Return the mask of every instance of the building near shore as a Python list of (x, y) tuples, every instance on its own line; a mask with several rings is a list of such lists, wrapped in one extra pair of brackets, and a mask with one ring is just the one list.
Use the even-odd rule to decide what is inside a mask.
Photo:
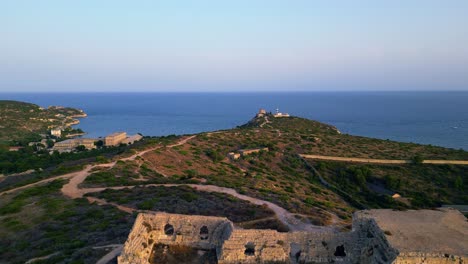
[(104, 144), (107, 146), (116, 146), (123, 142), (127, 137), (127, 136), (126, 132), (116, 132), (114, 133), (109, 135), (105, 137)]
[(125, 138), (121, 143), (126, 144), (132, 144), (137, 141), (141, 140), (143, 137), (143, 136), (139, 134), (136, 134)]
[(96, 148), (95, 144), (94, 144), (96, 140), (94, 139), (78, 138), (76, 139), (70, 139), (63, 141), (55, 143), (54, 147), (52, 148), (54, 151), (65, 152), (70, 152), (74, 150), (79, 146), (82, 145), (87, 149), (92, 149)]
[(61, 132), (63, 131), (59, 128), (52, 128), (50, 132), (52, 136), (61, 137)]

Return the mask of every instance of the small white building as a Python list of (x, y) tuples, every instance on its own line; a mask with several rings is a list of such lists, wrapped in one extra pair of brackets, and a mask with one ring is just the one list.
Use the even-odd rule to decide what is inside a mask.
[(228, 155), (228, 157), (232, 160), (236, 160), (240, 158), (241, 156), (241, 154), (233, 152), (229, 152)]
[(52, 136), (61, 137), (61, 129), (59, 128), (54, 128), (53, 130), (52, 128), (50, 132)]
[(287, 113), (283, 113), (279, 112), (279, 110), (277, 107), (276, 112), (273, 116), (277, 118), (282, 117), (289, 117), (291, 116)]

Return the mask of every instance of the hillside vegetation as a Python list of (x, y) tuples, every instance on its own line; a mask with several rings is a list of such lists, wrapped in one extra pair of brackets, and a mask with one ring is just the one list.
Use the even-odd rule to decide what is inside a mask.
[(44, 134), (48, 132), (50, 128), (62, 126), (65, 127), (78, 122), (74, 117), (81, 117), (86, 116), (82, 110), (66, 107), (50, 107), (46, 109), (34, 104), (14, 101), (0, 100), (0, 143), (17, 144), (23, 145), (33, 141), (37, 141), (41, 139), (40, 134)]
[[(336, 215), (344, 226), (349, 223), (352, 214), (356, 209), (371, 208), (429, 208), (448, 203), (467, 204), (468, 198), (465, 185), (468, 181), (468, 167), (459, 165), (404, 164), (400, 165), (373, 165), (307, 160), (300, 158), (298, 154), (310, 153), (324, 155), (378, 158), (383, 159), (406, 159), (411, 160), (415, 157), (468, 160), (468, 152), (439, 147), (374, 139), (340, 134), (335, 127), (306, 119), (294, 117), (286, 118), (275, 118), (268, 116), (264, 118), (256, 118), (245, 125), (229, 130), (201, 134), (183, 146), (162, 149), (147, 153), (140, 159), (123, 163), (109, 170), (98, 171), (87, 178), (83, 186), (92, 187), (131, 185), (138, 185), (142, 183), (189, 183), (208, 184), (232, 188), (243, 194), (274, 202), (293, 212), (307, 216), (313, 222), (319, 224), (327, 224), (331, 222), (330, 213)], [(227, 157), (228, 153), (246, 149), (265, 148), (269, 151), (262, 151), (241, 157), (236, 160)], [(395, 199), (390, 196), (396, 193), (400, 194), (402, 199)]]
[[(283, 208), (300, 222), (346, 230), (350, 229), (352, 213), (362, 208), (391, 208), (399, 210), (437, 207), (443, 204), (468, 204), (468, 165), (443, 165), (421, 164), (422, 159), (445, 159), (468, 160), (467, 151), (439, 147), (374, 139), (342, 134), (333, 126), (297, 117), (277, 118), (267, 115), (230, 130), (202, 133), (192, 136), (175, 136), (146, 138), (136, 144), (98, 152), (71, 153), (67, 156), (52, 155), (47, 159), (30, 152), (31, 160), (44, 161), (44, 167), (53, 164), (51, 168), (28, 175), (5, 176), (0, 183), (0, 192), (33, 183), (30, 187), (0, 195), (0, 259), (7, 259), (14, 263), (23, 263), (36, 257), (47, 257), (42, 263), (94, 263), (107, 253), (100, 247), (123, 243), (129, 233), (137, 211), (146, 210), (176, 213), (222, 216), (231, 219), (236, 226), (244, 228), (265, 228), (286, 231), (291, 229), (266, 202), (270, 202)], [(302, 159), (299, 154), (309, 154), (365, 158), (414, 160), (407, 164), (370, 164)], [(73, 199), (66, 195), (62, 188), (71, 178), (52, 179), (72, 170), (82, 171), (88, 164), (102, 164), (91, 168), (77, 188), (84, 193), (84, 197)], [(230, 188), (231, 192), (222, 193), (203, 190), (209, 186)], [(18, 152), (22, 154), (7, 162), (20, 164), (16, 159), (23, 159), (26, 152)], [(255, 205), (239, 196), (263, 200)], [(240, 156), (235, 156), (243, 150), (259, 150)], [(44, 178), (50, 181), (33, 185)], [(56, 163), (63, 158), (67, 163)]]

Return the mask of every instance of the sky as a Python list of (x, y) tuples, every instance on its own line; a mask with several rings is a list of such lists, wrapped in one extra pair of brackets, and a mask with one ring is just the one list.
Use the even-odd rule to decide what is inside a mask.
[(165, 91), (343, 91), (366, 90), (378, 91), (409, 90), (468, 90), (468, 0), (354, 0), (232, 0), (150, 0), (146, 1), (94, 0), (67, 1), (59, 0), (0, 0), (0, 92), (32, 92), (127, 91), (132, 92)]

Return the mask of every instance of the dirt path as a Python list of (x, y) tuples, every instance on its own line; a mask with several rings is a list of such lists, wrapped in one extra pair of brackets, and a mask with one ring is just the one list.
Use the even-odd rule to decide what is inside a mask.
[(266, 120), (261, 124), (258, 126), (261, 128), (263, 128), (264, 125), (271, 123), (272, 122), (268, 119), (268, 115), (267, 117), (266, 115), (264, 119)]
[[(65, 192), (68, 197), (75, 198), (83, 197), (80, 194), (79, 189), (73, 186), (78, 186), (78, 184), (82, 183), (89, 174), (92, 169), (104, 167), (111, 168), (116, 165), (116, 161), (104, 164), (92, 165), (86, 166), (83, 170), (62, 175), (49, 178), (36, 182), (15, 188), (1, 192), (0, 191), (0, 195), (7, 194), (17, 191), (25, 189), (38, 185), (46, 183), (51, 182), (58, 179), (71, 179), (69, 183), (62, 188), (62, 192)], [(129, 157), (119, 159), (123, 161), (133, 160), (137, 157), (143, 155), (148, 152), (153, 151), (162, 147), (160, 146), (141, 151)], [(193, 135), (182, 140), (177, 143), (167, 146), (169, 147), (173, 147), (185, 144), (187, 142), (197, 136)]]
[(34, 258), (29, 260), (25, 262), (25, 264), (29, 264), (39, 261), (44, 261), (50, 258), (59, 254), (61, 252), (57, 252), (53, 253), (49, 255), (41, 257)]
[(123, 248), (123, 245), (119, 244), (113, 244), (115, 245), (111, 245), (99, 247), (94, 247), (94, 249), (106, 248), (111, 247), (114, 249), (108, 253), (96, 262), (96, 264), (105, 264), (109, 262), (120, 254)]
[[(137, 185), (142, 187), (157, 186), (174, 187), (181, 186), (188, 186), (200, 191), (222, 193), (230, 195), (242, 200), (250, 202), (257, 205), (265, 205), (275, 213), (276, 217), (292, 231), (321, 231), (333, 229), (331, 227), (326, 227), (316, 226), (302, 221), (295, 217), (295, 214), (289, 212), (285, 209), (271, 202), (240, 194), (235, 190), (231, 188), (221, 187), (213, 185), (187, 184), (147, 184), (143, 185)], [(85, 194), (90, 193), (103, 191), (107, 189), (117, 190), (127, 188), (133, 188), (136, 186), (121, 186), (113, 187), (91, 188), (79, 188), (80, 184), (85, 181), (86, 177), (90, 175), (93, 169), (105, 167), (110, 168), (116, 165), (117, 160), (106, 164), (89, 165), (80, 171), (64, 175), (51, 178), (4, 192), (0, 194), (13, 192), (17, 190), (25, 189), (33, 186), (52, 181), (56, 179), (70, 179), (70, 181), (62, 187), (61, 191), (64, 195), (73, 199), (78, 198), (82, 198)], [(129, 213), (136, 211), (135, 209), (108, 202), (102, 199), (91, 197), (87, 197), (88, 201), (95, 202), (100, 205), (108, 204), (114, 206), (120, 210)], [(120, 159), (123, 161), (133, 160), (146, 153), (162, 147), (157, 147), (141, 151), (129, 157)], [(183, 145), (195, 137), (195, 135), (186, 138), (178, 142), (167, 147), (173, 147)]]
[[(200, 191), (222, 193), (230, 195), (242, 200), (258, 205), (265, 205), (275, 213), (276, 217), (292, 231), (319, 231), (330, 230), (331, 227), (316, 226), (302, 221), (295, 217), (298, 214), (291, 213), (285, 209), (271, 202), (252, 197), (246, 195), (240, 194), (235, 190), (231, 188), (221, 187), (213, 185), (187, 184), (147, 184), (143, 185), (137, 185), (140, 187), (149, 187), (153, 186), (174, 187), (187, 186)], [(79, 192), (83, 195), (87, 193), (101, 192), (107, 189), (118, 190), (127, 188), (131, 189), (137, 186), (117, 186), (117, 187), (86, 188), (80, 189)], [(114, 204), (105, 202), (104, 200), (100, 200), (102, 204), (111, 204), (115, 206), (119, 206)], [(135, 212), (135, 209), (126, 207), (123, 211), (131, 210)]]
[[(303, 154), (299, 154), (303, 158), (310, 159), (325, 160), (336, 161), (353, 162), (364, 163), (387, 164), (409, 164), (414, 162), (408, 160), (401, 160), (379, 159), (356, 158), (350, 157), (343, 157), (329, 156), (319, 155)], [(443, 164), (464, 165), (468, 165), (468, 161), (460, 160), (425, 160), (421, 162), (424, 164)]]
[[(116, 161), (110, 163), (91, 166), (88, 166), (83, 170), (77, 173), (73, 177), (69, 182), (63, 186), (61, 190), (64, 195), (74, 199), (75, 198), (81, 198), (86, 193), (85, 189), (80, 189), (78, 186), (83, 183), (87, 176), (89, 176), (92, 169), (97, 168), (101, 168), (105, 167), (110, 168), (115, 167)], [(136, 158), (156, 149), (161, 148), (161, 146), (156, 147), (141, 151), (129, 157), (120, 159), (122, 161), (131, 161), (136, 159)], [(171, 148), (173, 147), (182, 145), (186, 143), (190, 140), (196, 136), (190, 136), (174, 144), (166, 146)]]
[(12, 189), (1, 192), (0, 191), (0, 195), (7, 194), (14, 192), (32, 187), (38, 185), (45, 183), (51, 182), (58, 179), (66, 179), (73, 178), (77, 173), (81, 173), (83, 171), (78, 171), (80, 172), (75, 172), (63, 175), (53, 177), (49, 178), (36, 182), (22, 186)]
[(120, 210), (130, 214), (138, 210), (136, 210), (136, 209), (124, 206), (109, 202), (105, 201), (105, 200), (93, 197), (87, 197), (88, 202), (93, 203), (95, 203), (99, 205), (111, 205), (115, 207)]

